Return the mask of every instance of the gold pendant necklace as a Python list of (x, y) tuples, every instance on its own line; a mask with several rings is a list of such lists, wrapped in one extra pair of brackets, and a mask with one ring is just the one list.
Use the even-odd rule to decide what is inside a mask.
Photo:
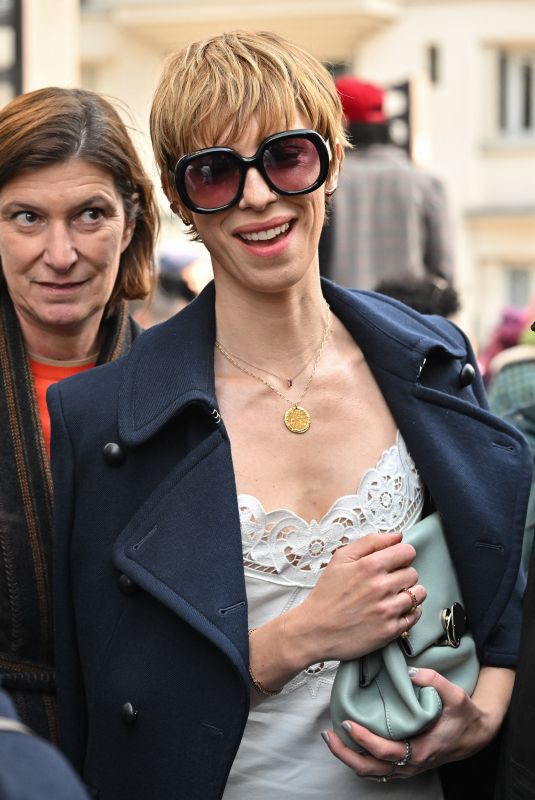
[(305, 433), (310, 428), (311, 420), (309, 412), (301, 406), (295, 405), (287, 410), (284, 415), (284, 422), (288, 430), (294, 433)]
[(311, 425), (311, 415), (300, 403), (310, 387), (315, 374), (326, 342), (330, 331), (331, 314), (329, 305), (324, 301), (327, 311), (327, 318), (319, 348), (316, 355), (311, 373), (305, 386), (297, 400), (293, 402), (282, 394), (278, 389), (262, 377), (247, 369), (240, 362), (249, 363), (228, 350), (216, 338), (215, 345), (226, 359), (242, 372), (256, 379), (262, 383), (286, 402), (290, 404), (284, 415), (284, 423), (289, 432), (300, 434), (307, 432)]

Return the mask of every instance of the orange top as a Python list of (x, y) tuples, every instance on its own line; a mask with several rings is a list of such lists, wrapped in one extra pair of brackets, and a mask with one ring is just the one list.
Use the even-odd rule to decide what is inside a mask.
[(30, 362), (36, 393), (41, 424), (47, 451), (50, 457), (50, 444), (51, 432), (50, 420), (46, 400), (46, 392), (49, 386), (63, 379), (84, 371), (96, 365), (96, 356), (92, 356), (88, 359), (82, 361), (62, 362), (38, 358), (30, 353)]

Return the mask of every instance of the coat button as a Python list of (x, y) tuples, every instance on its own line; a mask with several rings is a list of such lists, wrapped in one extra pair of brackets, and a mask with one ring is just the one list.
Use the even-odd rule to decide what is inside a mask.
[(136, 710), (131, 702), (127, 702), (122, 705), (121, 711), (121, 718), (123, 722), (127, 725), (132, 726), (136, 721), (138, 713), (137, 708)]
[(120, 574), (118, 581), (119, 588), (122, 593), (128, 596), (131, 596), (135, 594), (139, 591), (138, 585), (133, 581), (125, 574)]
[(460, 372), (459, 377), (459, 382), (461, 387), (466, 387), (470, 385), (473, 381), (475, 377), (475, 369), (470, 363), (466, 363), (463, 367)]
[(119, 466), (125, 461), (125, 456), (123, 448), (115, 442), (108, 442), (103, 449), (103, 456), (105, 461), (112, 466)]

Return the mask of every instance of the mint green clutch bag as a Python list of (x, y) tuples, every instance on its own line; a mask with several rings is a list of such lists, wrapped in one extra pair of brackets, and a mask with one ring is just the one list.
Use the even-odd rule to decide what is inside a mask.
[(413, 563), (419, 575), (419, 582), (427, 589), (427, 597), (422, 606), (422, 616), (409, 632), (408, 637), (395, 640), (379, 650), (353, 661), (340, 663), (332, 690), (330, 708), (333, 727), (345, 744), (355, 750), (359, 749), (340, 725), (345, 720), (356, 721), (381, 737), (394, 740), (408, 739), (430, 727), (443, 712), (440, 697), (434, 687), (415, 687), (408, 674), (408, 667), (432, 668), (471, 695), (478, 679), (479, 667), (474, 640), (468, 630), (460, 589), (438, 513), (434, 512), (404, 532), (404, 539), (416, 548), (416, 556)]

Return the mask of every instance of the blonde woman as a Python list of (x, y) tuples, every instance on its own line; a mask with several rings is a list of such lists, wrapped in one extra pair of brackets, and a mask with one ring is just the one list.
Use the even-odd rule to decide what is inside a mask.
[[(392, 797), (441, 798), (436, 765), (468, 756), (491, 740), (505, 714), (513, 681), (519, 602), (515, 584), (529, 480), (529, 454), (520, 435), (489, 413), (471, 349), (463, 334), (445, 320), (425, 317), (380, 295), (347, 291), (320, 280), (317, 249), (328, 198), (335, 190), (345, 145), (340, 104), (330, 76), (312, 56), (276, 35), (236, 32), (193, 44), (168, 59), (154, 99), (151, 122), (154, 150), (169, 203), (210, 251), (215, 279), (184, 311), (141, 336), (128, 357), (94, 374), (75, 378), (49, 393), (54, 426), (60, 710), (65, 747), (100, 800), (169, 798), (247, 800)], [(435, 506), (441, 511), (483, 667), (473, 698), (434, 672), (422, 670), (414, 683), (436, 685), (445, 711), (432, 730), (409, 743), (383, 740), (348, 720), (350, 736), (368, 751), (364, 756), (346, 748), (329, 728), (329, 696), (338, 661), (363, 655), (397, 638), (418, 621), (426, 593), (412, 564), (414, 549), (403, 541), (403, 531)]]

